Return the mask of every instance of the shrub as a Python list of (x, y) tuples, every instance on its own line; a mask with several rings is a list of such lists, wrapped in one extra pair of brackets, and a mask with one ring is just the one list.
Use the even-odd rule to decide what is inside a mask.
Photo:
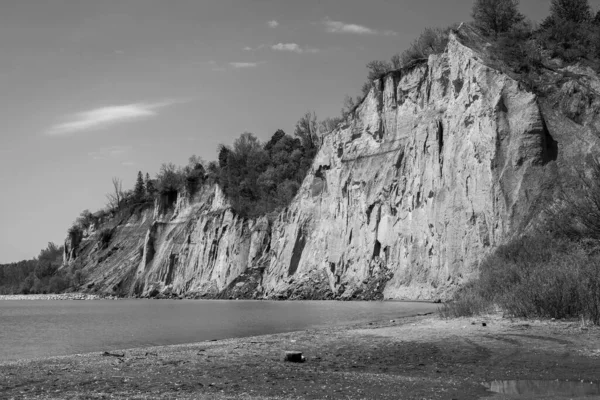
[(541, 45), (550, 52), (550, 57), (557, 57), (568, 62), (576, 61), (581, 58), (597, 57), (598, 55), (598, 29), (592, 23), (580, 23), (567, 20), (557, 20), (555, 19), (553, 23), (547, 26), (540, 32), (539, 39)]
[(406, 66), (416, 61), (425, 60), (432, 54), (439, 54), (444, 52), (447, 46), (451, 29), (451, 28), (442, 29), (438, 28), (426, 28), (416, 40), (412, 42), (408, 49), (403, 52), (399, 57), (399, 62), (397, 56), (392, 58), (392, 65), (399, 64)]
[(442, 318), (451, 318), (468, 317), (476, 315), (484, 314), (492, 309), (492, 303), (480, 295), (476, 286), (476, 282), (472, 282), (466, 285), (455, 297), (453, 300), (442, 305), (438, 310), (439, 313)]
[(83, 229), (85, 229), (89, 228), (94, 221), (95, 221), (95, 219), (92, 214), (89, 210), (84, 210), (76, 220), (75, 224)]
[(444, 317), (470, 316), (484, 313), (496, 306), (500, 307), (507, 315), (518, 317), (577, 318), (583, 316), (596, 324), (600, 324), (600, 258), (596, 253), (600, 248), (596, 247), (591, 251), (582, 247), (580, 243), (545, 235), (541, 235), (515, 241), (505, 246), (501, 246), (496, 252), (482, 263), (479, 278), (473, 281), (458, 292), (454, 300), (440, 308), (440, 314)]
[(99, 233), (98, 240), (102, 249), (108, 247), (113, 235), (113, 231), (112, 230), (108, 228), (103, 228)]
[(333, 117), (335, 118), (327, 118), (319, 123), (319, 131), (321, 135), (321, 136), (331, 132), (336, 129), (339, 124), (343, 121), (342, 118), (338, 117)]
[(384, 61), (376, 60), (369, 62), (366, 66), (369, 72), (367, 78), (368, 82), (371, 82), (377, 79), (379, 79), (392, 70), (393, 67), (391, 63)]
[(68, 234), (71, 238), (73, 240), (83, 235), (83, 231), (81, 227), (78, 224), (74, 223), (68, 230)]
[(68, 280), (64, 277), (60, 275), (55, 275), (57, 276), (53, 276), (50, 280), (48, 289), (49, 293), (60, 293), (67, 289), (69, 285), (69, 284)]
[(81, 286), (84, 282), (85, 278), (83, 272), (80, 270), (78, 270), (74, 272), (70, 281), (70, 285), (76, 287)]
[(349, 116), (353, 114), (358, 106), (362, 99), (362, 98), (363, 97), (359, 96), (355, 100), (352, 96), (346, 95), (344, 99), (344, 100), (341, 112), (341, 116), (342, 120), (344, 120)]

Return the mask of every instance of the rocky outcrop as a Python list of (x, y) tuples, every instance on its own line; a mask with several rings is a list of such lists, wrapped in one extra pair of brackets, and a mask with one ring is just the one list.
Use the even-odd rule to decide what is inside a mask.
[(143, 296), (170, 295), (195, 297), (254, 298), (367, 299), (389, 298), (424, 299), (446, 297), (475, 274), (479, 263), (494, 247), (527, 230), (543, 205), (552, 199), (558, 180), (598, 149), (600, 82), (592, 70), (569, 71), (570, 80), (547, 78), (552, 86), (548, 96), (540, 98), (515, 79), (488, 64), (483, 54), (463, 44), (465, 34), (469, 40), (482, 40), (465, 30), (452, 35), (446, 52), (407, 69), (391, 73), (374, 83), (372, 90), (346, 122), (324, 138), (322, 147), (294, 202), (274, 218), (244, 219), (234, 213), (217, 186), (204, 187), (197, 196), (158, 199), (154, 208), (115, 226), (117, 232), (108, 250), (95, 249), (84, 240), (76, 252), (69, 243), (66, 261), (86, 270), (91, 290)]

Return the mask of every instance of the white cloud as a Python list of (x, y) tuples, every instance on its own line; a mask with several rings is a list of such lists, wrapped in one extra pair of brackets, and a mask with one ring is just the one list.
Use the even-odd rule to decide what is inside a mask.
[(272, 28), (275, 28), (279, 26), (279, 22), (275, 20), (272, 20), (267, 22), (267, 25)]
[(230, 62), (229, 65), (234, 68), (236, 69), (251, 68), (257, 67), (259, 64), (260, 63), (252, 62)]
[(126, 167), (130, 167), (135, 165), (135, 162), (131, 161), (123, 161), (121, 164), (121, 165)]
[(245, 51), (251, 51), (254, 49), (251, 47), (247, 46), (242, 49)]
[(398, 34), (393, 31), (378, 31), (362, 25), (347, 23), (339, 21), (335, 21), (327, 18), (323, 22), (326, 27), (326, 30), (331, 33), (346, 33), (366, 35), (375, 35), (394, 36)]
[(291, 52), (302, 53), (303, 51), (298, 44), (294, 43), (289, 43), (283, 44), (285, 43), (281, 43), (274, 45), (271, 47), (273, 50), (280, 51), (287, 51)]
[(299, 54), (306, 53), (315, 53), (319, 52), (319, 50), (315, 48), (309, 48), (311, 47), (303, 48), (298, 45), (299, 44), (293, 43), (279, 43), (270, 47), (272, 48), (270, 49), (277, 51), (282, 51), (295, 52)]
[(170, 101), (152, 103), (137, 103), (122, 105), (112, 105), (81, 112), (65, 117), (64, 122), (54, 125), (48, 130), (47, 134), (53, 136), (58, 136), (72, 134), (85, 131), (102, 129), (117, 124), (137, 120), (150, 118), (157, 115), (157, 110), (174, 104), (180, 101)]

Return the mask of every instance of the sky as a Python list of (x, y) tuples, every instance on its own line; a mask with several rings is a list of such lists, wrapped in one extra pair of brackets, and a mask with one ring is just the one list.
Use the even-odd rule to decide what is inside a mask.
[[(306, 111), (315, 111), (319, 119), (339, 114), (345, 94), (356, 96), (367, 74), (365, 66), (370, 60), (386, 60), (407, 48), (425, 27), (441, 27), (470, 19), (471, 0), (11, 0), (0, 1), (0, 263), (35, 257), (48, 242), (62, 243), (71, 224), (85, 208), (93, 212), (105, 207), (113, 176), (121, 178), (125, 189), (132, 188), (138, 171), (154, 176), (164, 162), (184, 165), (192, 154), (214, 161), (218, 144), (229, 144), (243, 132), (251, 132), (265, 141), (279, 128), (292, 135), (295, 123)], [(521, 12), (536, 21), (546, 16), (550, 0), (521, 0)], [(600, 0), (592, 0), (593, 9), (600, 8)]]

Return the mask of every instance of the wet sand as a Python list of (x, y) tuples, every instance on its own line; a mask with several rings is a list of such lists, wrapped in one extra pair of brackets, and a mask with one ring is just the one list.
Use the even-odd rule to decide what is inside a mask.
[[(484, 318), (446, 320), (430, 315), (367, 324), (183, 345), (127, 350), (108, 354), (98, 353), (34, 360), (25, 360), (0, 364), (0, 398), (17, 399), (354, 399), (501, 399), (534, 398), (530, 396), (496, 395), (486, 389), (487, 382), (520, 379), (543, 380), (596, 381), (600, 376), (600, 328), (583, 326), (577, 321), (528, 321), (504, 319), (497, 315)], [(301, 350), (308, 360), (304, 363), (298, 364), (281, 361), (284, 350)], [(546, 396), (542, 398), (575, 398)]]

